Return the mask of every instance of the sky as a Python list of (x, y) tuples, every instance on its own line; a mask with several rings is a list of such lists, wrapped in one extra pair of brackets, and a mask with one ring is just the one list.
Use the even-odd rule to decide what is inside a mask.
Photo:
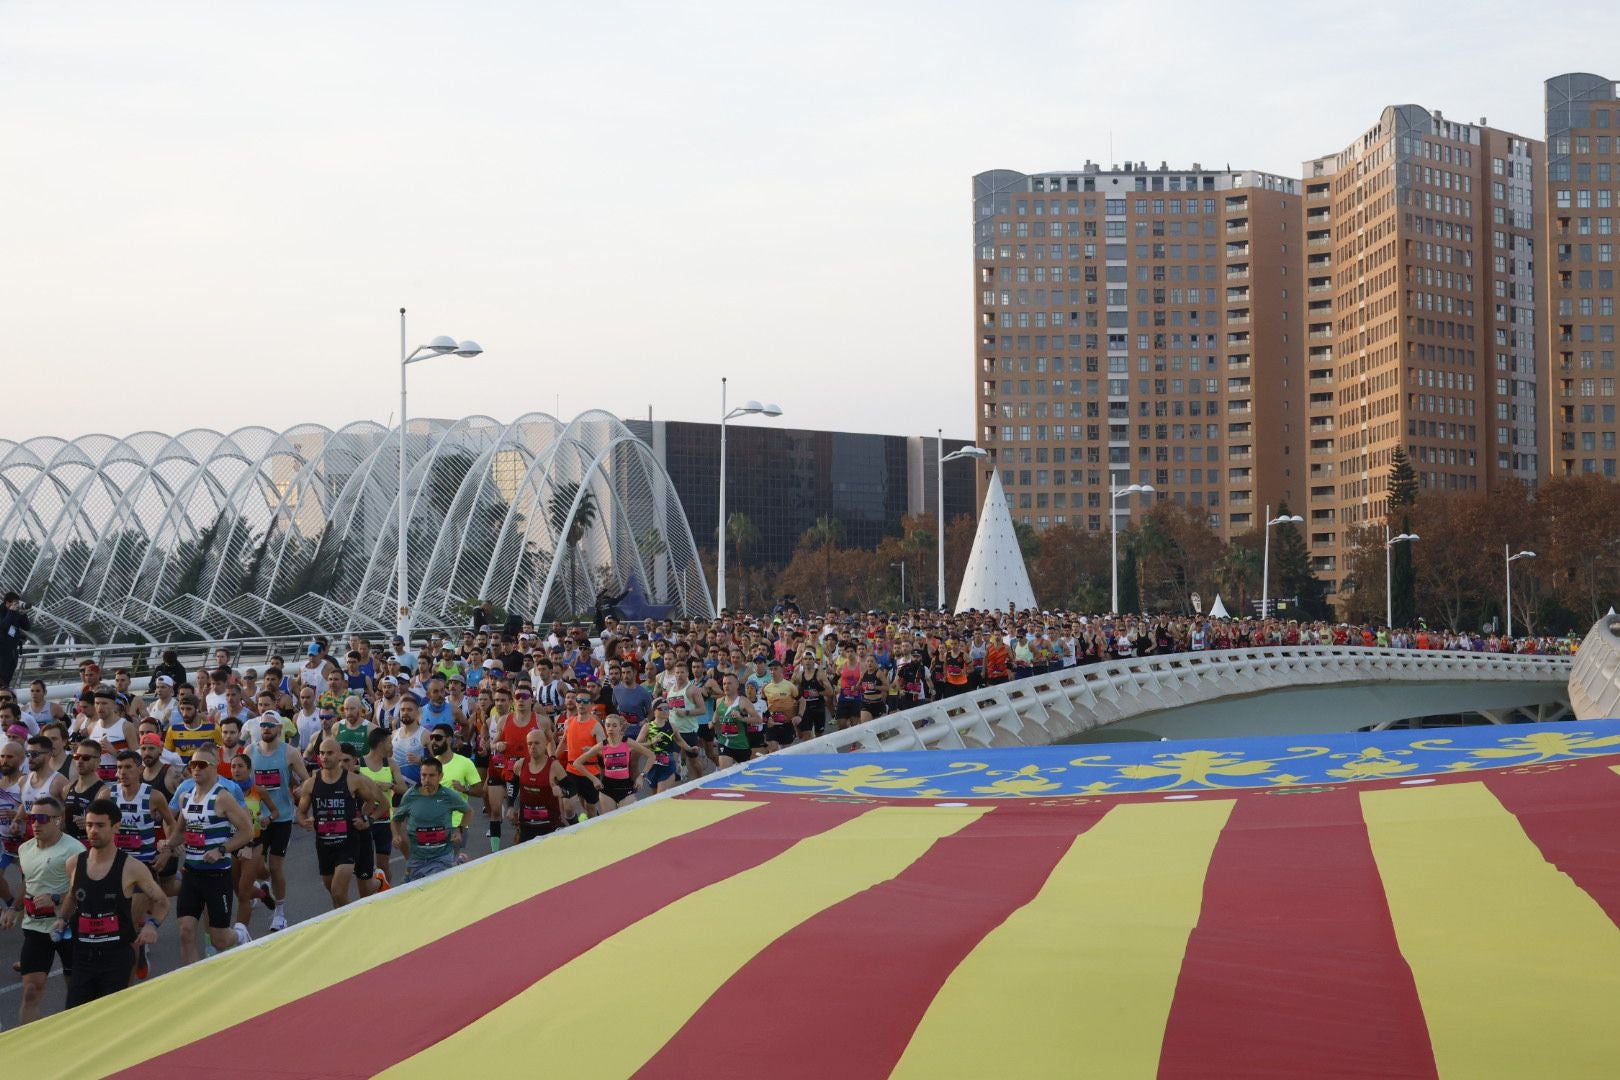
[(595, 406), (629, 417), (715, 421), (722, 375), (737, 400), (778, 401), (791, 427), (971, 437), (973, 316), (971, 176), (986, 169), (1054, 170), (1125, 159), (1298, 173), (1302, 161), (1346, 146), (1389, 104), (1411, 102), (1540, 138), (1544, 78), (1574, 70), (1619, 77), (1620, 4), (1572, 1), (1545, 27), (1524, 4), (1433, 5), (1162, 2), (1149, 6), (1032, 0), (1006, 7), (949, 3), (459, 3), (65, 3), (0, 2), (0, 387), (6, 406), (0, 438), (392, 420), (398, 408), (399, 307), (407, 307), (412, 347), (442, 333), (481, 342), (484, 356), (411, 366), (411, 415), (572, 415)]

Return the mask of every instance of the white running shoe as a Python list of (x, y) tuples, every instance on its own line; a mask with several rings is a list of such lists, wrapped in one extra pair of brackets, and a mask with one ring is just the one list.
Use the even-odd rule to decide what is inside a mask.
[(270, 932), (278, 932), (285, 929), (288, 924), (284, 911), (278, 908), (273, 915), (269, 927)]
[(238, 945), (244, 945), (252, 941), (252, 936), (246, 925), (240, 922), (233, 923), (233, 929), (236, 933)]

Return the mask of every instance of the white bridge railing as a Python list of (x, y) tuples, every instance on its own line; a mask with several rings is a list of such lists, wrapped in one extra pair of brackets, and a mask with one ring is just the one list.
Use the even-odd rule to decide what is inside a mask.
[(969, 748), (1056, 743), (1088, 730), (1154, 712), (1271, 690), (1327, 685), (1469, 681), (1563, 684), (1570, 678), (1572, 657), (1332, 646), (1263, 647), (1136, 658), (1067, 668), (969, 692), (882, 717), (783, 749), (778, 753), (810, 753)]

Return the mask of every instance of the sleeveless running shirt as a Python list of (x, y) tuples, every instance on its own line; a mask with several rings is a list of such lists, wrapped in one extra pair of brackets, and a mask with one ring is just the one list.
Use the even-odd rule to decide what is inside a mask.
[(100, 879), (92, 879), (88, 872), (88, 851), (78, 855), (74, 880), (75, 921), (74, 928), (78, 951), (88, 948), (98, 953), (107, 952), (114, 948), (128, 949), (136, 937), (130, 900), (124, 893), (122, 882), (127, 854), (123, 851), (116, 851), (110, 870)]
[[(233, 862), (233, 856), (223, 847), (234, 835), (234, 828), (229, 820), (218, 808), (219, 799), (231, 797), (220, 783), (216, 782), (206, 795), (199, 797), (196, 787), (187, 793), (181, 812), (185, 850), (184, 865), (186, 869), (203, 871), (228, 870)], [(220, 848), (220, 857), (215, 863), (205, 862), (204, 857), (210, 848)]]
[(290, 822), (293, 817), (293, 809), (290, 786), (291, 778), (286, 758), (286, 749), (278, 742), (272, 752), (262, 752), (260, 742), (254, 741), (249, 750), (253, 782), (269, 799), (274, 811), (273, 820), (277, 822)]
[(120, 813), (120, 821), (115, 837), (116, 847), (150, 866), (155, 861), (157, 844), (157, 821), (151, 810), (151, 786), (141, 782), (133, 797), (125, 797), (121, 786), (115, 787), (114, 794)]
[(360, 814), (360, 801), (349, 788), (349, 776), (345, 771), (336, 782), (328, 782), (320, 772), (315, 775), (312, 793), (312, 810), (317, 844), (323, 847), (333, 848), (349, 843), (353, 822)]

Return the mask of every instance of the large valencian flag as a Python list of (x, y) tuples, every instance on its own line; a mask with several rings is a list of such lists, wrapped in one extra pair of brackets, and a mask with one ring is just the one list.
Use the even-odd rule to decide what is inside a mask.
[(766, 758), (691, 789), (403, 889), (0, 1038), (0, 1059), (19, 1076), (301, 1076), (838, 1077), (1615, 1077), (1620, 1066), (1620, 721), (1295, 738)]

